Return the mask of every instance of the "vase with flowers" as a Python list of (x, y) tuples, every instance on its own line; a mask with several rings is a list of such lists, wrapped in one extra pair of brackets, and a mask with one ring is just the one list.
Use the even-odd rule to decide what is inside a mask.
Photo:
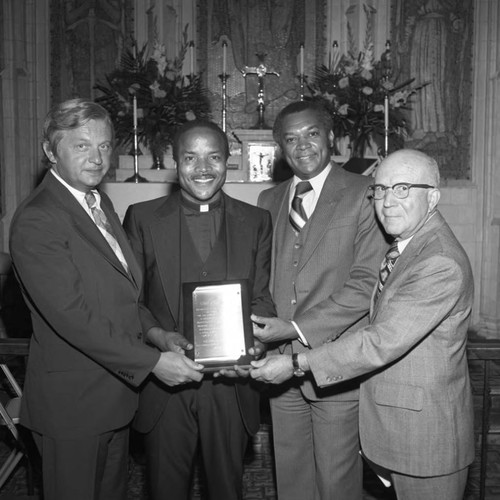
[[(388, 133), (391, 150), (400, 149), (404, 144), (404, 140), (408, 137), (409, 125), (404, 111), (409, 108), (409, 97), (417, 92), (425, 85), (413, 86), (414, 78), (401, 82), (393, 81), (389, 41), (380, 60), (376, 61), (374, 57), (373, 44), (367, 41), (363, 50), (357, 54), (351, 49), (347, 54), (341, 54), (335, 41), (328, 66), (322, 65), (316, 68), (313, 79), (308, 86), (312, 99), (321, 101), (332, 115), (334, 126), (334, 134), (337, 139), (348, 137), (351, 157), (362, 157), (368, 147), (378, 147), (377, 152), (380, 152), (386, 134)], [(340, 154), (337, 143), (334, 147), (334, 154)]]
[(98, 84), (94, 87), (102, 93), (95, 100), (108, 110), (114, 123), (116, 140), (125, 147), (133, 144), (133, 95), (137, 100), (137, 132), (139, 142), (149, 149), (153, 157), (153, 168), (163, 168), (163, 157), (167, 149), (171, 145), (176, 129), (185, 122), (199, 118), (211, 119), (211, 112), (208, 91), (203, 83), (201, 74), (184, 75), (182, 69), (189, 44), (186, 25), (182, 37), (182, 42), (178, 56), (171, 60), (167, 59), (165, 46), (156, 41), (151, 48), (147, 43), (141, 49), (137, 49), (137, 44), (134, 40), (131, 48), (125, 50), (118, 67), (105, 77), (106, 82)]

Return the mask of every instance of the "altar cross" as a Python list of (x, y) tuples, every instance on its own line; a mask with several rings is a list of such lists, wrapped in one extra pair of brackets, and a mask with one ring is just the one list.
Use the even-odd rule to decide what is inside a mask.
[(278, 77), (280, 76), (278, 72), (268, 69), (264, 63), (264, 60), (267, 54), (257, 53), (256, 55), (261, 63), (258, 66), (254, 67), (245, 66), (241, 71), (241, 72), (245, 78), (249, 75), (257, 75), (258, 79), (258, 96), (257, 100), (258, 120), (257, 124), (252, 128), (256, 129), (265, 129), (270, 128), (265, 124), (264, 115), (265, 106), (264, 101), (264, 78), (268, 75), (274, 75)]

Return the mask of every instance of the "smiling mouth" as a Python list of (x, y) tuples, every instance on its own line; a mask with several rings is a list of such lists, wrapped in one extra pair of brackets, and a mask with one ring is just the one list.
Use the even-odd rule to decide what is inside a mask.
[(201, 177), (196, 177), (192, 179), (195, 182), (204, 184), (212, 182), (215, 178), (214, 176), (205, 176)]
[(316, 154), (312, 153), (311, 154), (303, 155), (297, 157), (297, 160), (307, 160), (312, 158), (316, 156)]

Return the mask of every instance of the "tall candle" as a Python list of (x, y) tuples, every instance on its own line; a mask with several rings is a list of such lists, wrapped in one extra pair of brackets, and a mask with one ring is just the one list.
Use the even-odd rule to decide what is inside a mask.
[(137, 99), (135, 94), (133, 97), (133, 126), (135, 130), (137, 127)]
[(223, 63), (222, 72), (224, 76), (226, 74), (227, 60), (227, 42), (224, 40), (222, 44), (223, 52)]
[(190, 44), (190, 74), (193, 75), (194, 73), (194, 42), (191, 41)]
[(386, 130), (390, 129), (389, 128), (389, 99), (388, 95), (385, 95), (384, 100), (384, 125)]
[(304, 73), (304, 45), (305, 44), (301, 43), (300, 48), (300, 75), (303, 75)]

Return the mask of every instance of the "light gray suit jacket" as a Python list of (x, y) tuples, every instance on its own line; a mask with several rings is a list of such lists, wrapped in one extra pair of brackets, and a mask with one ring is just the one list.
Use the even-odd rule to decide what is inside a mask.
[(375, 306), (371, 308), (370, 325), (309, 353), (309, 362), (316, 381), (321, 386), (327, 386), (366, 374), (371, 374), (360, 386), (360, 436), (362, 449), (370, 460), (390, 470), (417, 476), (443, 475), (458, 471), (471, 463), (474, 457), (473, 409), (466, 353), (467, 332), (473, 301), (473, 278), (467, 255), (438, 211), (415, 235), (399, 258)]
[[(376, 218), (367, 190), (373, 179), (345, 171), (338, 165), (334, 163), (324, 185), (313, 215), (308, 222), (309, 227), (299, 261), (295, 284), (297, 303), (293, 318), (306, 337), (311, 347), (317, 347), (336, 338), (368, 314), (371, 294), (378, 276), (378, 268), (387, 248), (387, 244)], [(283, 259), (288, 249), (282, 248), (283, 234), (289, 227), (288, 215), (289, 209), (289, 191), (292, 179), (261, 193), (258, 204), (270, 211), (274, 223), (271, 277), (270, 287), (277, 309), (278, 317), (287, 320), (286, 314), (289, 297), (275, 292), (280, 284), (276, 282), (275, 271), (277, 259)], [(319, 389), (311, 376), (304, 379), (300, 388), (309, 399), (331, 398), (349, 400), (357, 399), (357, 382), (324, 390)], [(299, 352), (308, 349), (297, 341), (293, 341), (293, 350)]]

